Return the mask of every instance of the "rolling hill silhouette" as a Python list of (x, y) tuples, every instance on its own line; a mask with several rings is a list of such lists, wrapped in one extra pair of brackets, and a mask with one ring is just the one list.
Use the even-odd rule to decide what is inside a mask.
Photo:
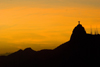
[(56, 48), (52, 50), (44, 49), (46, 50), (36, 51), (32, 50), (31, 48), (27, 48), (24, 50), (18, 50), (18, 51), (7, 56), (0, 56), (0, 67), (84, 67), (88, 66), (89, 67), (93, 66), (96, 67), (100, 67), (100, 58), (99, 60), (100, 56), (99, 54), (100, 50), (99, 51), (100, 47), (100, 37), (99, 33), (98, 35), (87, 34), (84, 27), (80, 24), (78, 24), (74, 29), (72, 33), (71, 37), (69, 41), (63, 44), (62, 44)]

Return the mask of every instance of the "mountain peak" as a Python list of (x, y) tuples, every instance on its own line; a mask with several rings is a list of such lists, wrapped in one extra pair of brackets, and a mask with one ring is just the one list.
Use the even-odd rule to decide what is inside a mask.
[(79, 39), (83, 37), (84, 37), (84, 36), (86, 33), (85, 28), (79, 23), (74, 29), (72, 33), (70, 41), (71, 40)]
[(21, 49), (19, 50), (17, 51), (19, 52), (24, 51)]
[(30, 48), (27, 48), (23, 51), (26, 53), (30, 53), (37, 52), (35, 51)]
[(23, 51), (34, 51), (30, 48), (27, 48)]

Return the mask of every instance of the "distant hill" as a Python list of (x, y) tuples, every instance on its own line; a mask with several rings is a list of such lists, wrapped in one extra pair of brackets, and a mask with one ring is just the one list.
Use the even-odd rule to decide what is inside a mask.
[(100, 58), (99, 60), (100, 56), (100, 37), (99, 33), (98, 35), (87, 34), (84, 27), (80, 24), (78, 24), (74, 29), (71, 36), (70, 40), (68, 42), (64, 43), (52, 50), (45, 49), (40, 51), (35, 51), (30, 48), (26, 48), (25, 50), (18, 50), (18, 51), (7, 56), (0, 56), (0, 67), (87, 67), (85, 66), (92, 67), (90, 66), (96, 67), (100, 67)]

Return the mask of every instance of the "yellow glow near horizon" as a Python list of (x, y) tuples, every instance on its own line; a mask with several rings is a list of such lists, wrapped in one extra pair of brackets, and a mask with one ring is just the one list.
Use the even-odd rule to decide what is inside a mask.
[[(0, 6), (2, 6), (0, 10), (0, 47), (0, 54), (3, 53), (9, 52), (13, 52), (19, 49), (24, 49), (28, 47), (30, 47), (34, 50), (49, 49), (53, 49), (60, 45), (61, 44), (68, 41), (70, 38), (70, 36), (74, 27), (75, 27), (80, 19), (81, 23), (85, 28), (88, 34), (89, 33), (90, 33), (92, 27), (94, 33), (97, 27), (98, 29), (99, 32), (100, 30), (100, 11), (99, 7), (100, 5), (98, 6), (95, 5), (95, 1), (97, 4), (98, 0), (94, 1), (91, 1), (91, 3), (87, 2), (92, 6), (87, 5), (83, 5), (86, 3), (84, 1), (82, 4), (80, 0), (79, 3), (73, 2), (68, 1), (70, 4), (67, 5), (63, 2), (68, 2), (64, 0), (50, 0), (50, 2), (45, 0), (38, 1), (34, 0), (24, 1), (17, 1), (3, 0), (5, 1), (1, 1)], [(10, 3), (7, 3), (8, 2)], [(79, 5), (81, 6), (78, 6)]]

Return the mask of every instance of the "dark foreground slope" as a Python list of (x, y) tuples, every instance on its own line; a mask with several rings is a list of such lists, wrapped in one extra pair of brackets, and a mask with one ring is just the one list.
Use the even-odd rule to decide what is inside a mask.
[(77, 67), (75, 66), (79, 67), (83, 67), (88, 66), (88, 67), (92, 66), (96, 67), (100, 67), (99, 62), (100, 64), (100, 54), (99, 56), (100, 52), (100, 35), (95, 35), (87, 34), (84, 28), (81, 24), (78, 24), (74, 29), (72, 33), (71, 37), (69, 41), (59, 46), (53, 50), (47, 50), (35, 51), (30, 48), (28, 48), (24, 50), (20, 50), (7, 56), (1, 56), (0, 59), (0, 67)]

